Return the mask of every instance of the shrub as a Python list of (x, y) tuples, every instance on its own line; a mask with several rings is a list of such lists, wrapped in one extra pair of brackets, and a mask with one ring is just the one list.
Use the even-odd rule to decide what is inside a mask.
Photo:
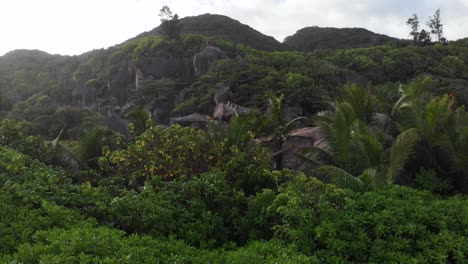
[[(468, 247), (467, 232), (468, 220), (466, 216), (468, 212), (468, 202), (465, 197), (455, 197), (447, 199), (442, 199), (427, 192), (423, 192), (404, 187), (395, 186), (390, 189), (364, 193), (351, 193), (348, 198), (344, 199), (345, 203), (340, 206), (328, 198), (326, 203), (319, 201), (312, 204), (305, 205), (295, 192), (284, 198), (286, 202), (284, 207), (278, 208), (283, 220), (277, 229), (286, 241), (297, 244), (302, 251), (309, 254), (313, 253), (324, 263), (336, 262), (371, 263), (388, 263), (394, 261), (405, 263), (413, 262), (420, 263), (465, 263), (468, 259)], [(313, 197), (318, 197), (315, 190)], [(280, 194), (276, 200), (280, 199), (283, 194)]]
[(17, 150), (34, 158), (45, 162), (50, 164), (53, 161), (54, 153), (53, 149), (49, 146), (39, 137), (31, 135), (32, 131), (31, 125), (29, 122), (12, 120), (13, 119), (5, 119), (0, 121), (0, 145), (8, 148)]
[(220, 157), (222, 148), (218, 140), (211, 138), (210, 135), (202, 131), (190, 128), (186, 128), (176, 125), (166, 129), (159, 127), (153, 127), (149, 129), (143, 134), (132, 144), (126, 149), (113, 152), (105, 151), (106, 160), (101, 158), (101, 166), (111, 174), (114, 180), (127, 183), (133, 188), (143, 186), (145, 181), (153, 176), (158, 175), (163, 179), (168, 181), (184, 177), (189, 178), (200, 173), (207, 172), (210, 167), (215, 167), (220, 161)]
[(182, 242), (171, 239), (165, 240), (156, 240), (149, 237), (130, 236), (126, 237), (123, 232), (107, 228), (88, 226), (90, 225), (68, 229), (55, 229), (48, 231), (41, 231), (36, 234), (33, 244), (23, 244), (16, 254), (3, 257), (9, 261), (17, 260), (23, 263), (188, 263), (289, 263), (318, 263), (315, 258), (299, 254), (293, 247), (284, 247), (278, 242), (255, 242), (246, 247), (230, 251), (217, 250), (213, 251), (201, 250), (187, 245)]

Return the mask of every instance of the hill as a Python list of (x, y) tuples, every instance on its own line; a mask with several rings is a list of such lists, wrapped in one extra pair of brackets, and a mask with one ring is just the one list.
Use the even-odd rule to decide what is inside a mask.
[(372, 47), (370, 46), (383, 45), (392, 42), (398, 41), (400, 40), (384, 35), (375, 33), (363, 28), (345, 28), (319, 27), (315, 26), (313, 27), (307, 27), (298, 31), (293, 35), (288, 37), (284, 40), (284, 44), (291, 49), (296, 51), (307, 52), (319, 49), (330, 49), (334, 50), (339, 49)]
[[(182, 18), (181, 21), (184, 25), (182, 34), (198, 34), (208, 36), (216, 36), (221, 37), (236, 43), (241, 43), (252, 47), (256, 49), (270, 51), (283, 50), (285, 49), (284, 45), (272, 37), (271, 36), (267, 36), (247, 25), (243, 24), (238, 21), (226, 16), (213, 14), (206, 14), (202, 15)], [(132, 40), (150, 36), (160, 36), (160, 27), (157, 27), (150, 31), (142, 33), (133, 39)]]
[[(17, 50), (0, 57), (0, 263), (394, 263), (468, 263), (468, 111), (468, 48), (466, 39), (451, 43), (422, 46), (388, 44), (363, 48), (332, 49), (383, 42), (371, 32), (360, 29), (354, 34), (349, 31), (338, 42), (339, 33), (316, 41), (314, 47), (330, 48), (313, 52), (277, 51), (284, 46), (248, 27), (226, 17), (208, 15), (185, 19), (187, 33), (173, 39), (148, 32), (134, 39), (107, 49), (95, 50), (76, 56), (53, 55), (35, 50)], [(304, 51), (308, 42), (297, 42)]]

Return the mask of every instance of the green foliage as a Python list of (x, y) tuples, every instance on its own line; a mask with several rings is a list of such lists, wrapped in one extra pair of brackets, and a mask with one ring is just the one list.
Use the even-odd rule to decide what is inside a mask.
[(199, 175), (187, 180), (165, 181), (158, 177), (154, 177), (152, 181), (147, 183), (141, 191), (128, 193), (114, 200), (110, 210), (112, 212), (111, 219), (118, 226), (130, 232), (149, 234), (154, 237), (160, 237), (173, 236), (190, 244), (206, 248), (223, 245), (233, 241), (244, 243), (249, 234), (240, 232), (240, 224), (244, 216), (247, 205), (247, 198), (244, 193), (231, 187), (224, 172), (213, 172)]
[(109, 172), (117, 180), (122, 180), (130, 186), (135, 187), (142, 186), (146, 180), (153, 176), (157, 175), (166, 180), (171, 180), (185, 177), (189, 178), (199, 173), (207, 172), (209, 168), (217, 165), (220, 161), (221, 148), (220, 143), (212, 139), (209, 135), (204, 132), (190, 128), (185, 128), (178, 126), (172, 126), (169, 128), (153, 127), (147, 130), (132, 144), (126, 149), (113, 152), (108, 151), (104, 153), (106, 157), (107, 161), (100, 161), (110, 163)]
[[(331, 185), (326, 185), (314, 178), (310, 179), (306, 178), (303, 174), (295, 174), (289, 183), (284, 184), (281, 188), (279, 193), (275, 198), (272, 204), (267, 209), (270, 214), (279, 215), (278, 224), (274, 226), (275, 236), (287, 243), (295, 244), (305, 254), (312, 255), (317, 250), (317, 246), (315, 236), (315, 229), (321, 224), (323, 215), (329, 215), (328, 211), (334, 212), (343, 208), (345, 201), (345, 197), (348, 195), (346, 191), (338, 189)], [(331, 257), (335, 252), (330, 252)]]
[(125, 237), (122, 232), (106, 228), (89, 226), (66, 229), (59, 229), (38, 232), (34, 240), (35, 244), (23, 244), (12, 258), (25, 263), (141, 263), (243, 263), (249, 262), (276, 263), (317, 263), (317, 259), (297, 253), (293, 247), (284, 247), (278, 242), (255, 242), (244, 248), (240, 248), (232, 251), (210, 251), (197, 249), (175, 240), (156, 240), (146, 236), (142, 237), (134, 236)]
[[(318, 132), (315, 140), (314, 146), (303, 149), (301, 154), (306, 158), (319, 166), (319, 170), (340, 186), (351, 188), (358, 191), (367, 190), (387, 185), (395, 181), (403, 171), (408, 161), (412, 156), (414, 146), (417, 142), (417, 131), (413, 129), (408, 129), (393, 138), (391, 132), (386, 123), (391, 123), (391, 117), (384, 114), (376, 113), (380, 101), (368, 91), (355, 85), (346, 86), (341, 102), (335, 103), (335, 110), (333, 114), (325, 112), (317, 115)], [(401, 98), (395, 105), (406, 105), (405, 101), (418, 96), (409, 96)], [(388, 147), (388, 137), (392, 142)]]
[[(162, 31), (174, 21), (169, 38), (152, 36), (134, 39), (106, 50), (98, 50), (74, 57), (54, 56), (35, 51), (16, 51), (0, 58), (0, 115), (31, 121), (0, 120), (0, 262), (5, 263), (421, 263), (467, 263), (467, 199), (462, 195), (444, 199), (429, 192), (445, 195), (468, 192), (468, 116), (464, 107), (467, 81), (468, 50), (463, 40), (447, 45), (421, 47), (402, 44), (310, 53), (255, 50), (244, 43), (267, 49), (281, 49), (275, 43), (252, 35), (250, 29), (228, 37), (223, 30), (239, 29), (239, 25), (220, 16), (205, 16), (201, 19), (186, 18), (184, 32), (221, 32), (220, 36), (180, 35), (178, 18), (167, 9)], [(230, 88), (230, 102), (251, 108), (257, 116), (234, 116), (225, 131), (209, 122), (207, 132), (178, 126), (153, 128), (150, 113), (156, 106), (165, 112), (158, 119), (164, 120), (174, 114), (213, 113), (213, 96), (221, 84)], [(307, 174), (287, 170), (271, 171), (274, 156), (276, 168), (290, 129), (295, 127), (303, 117), (315, 117), (314, 144), (303, 153), (313, 164)], [(97, 125), (107, 124), (97, 109), (104, 113), (115, 111), (130, 101), (137, 102), (136, 111), (126, 116), (131, 122), (129, 137), (114, 137), (114, 133)], [(230, 58), (212, 62), (207, 73), (195, 79), (189, 66), (194, 58), (208, 43), (221, 48)], [(253, 140), (258, 133), (272, 139), (275, 146), (269, 151)], [(203, 19), (227, 22), (216, 29), (207, 29)], [(352, 39), (369, 43), (368, 32), (358, 32)], [(89, 93), (96, 97), (92, 103), (81, 104), (82, 96)], [(137, 69), (147, 78), (134, 86)], [(61, 134), (53, 143), (45, 142), (35, 133), (51, 139)], [(394, 186), (395, 182), (427, 191)], [(180, 67), (157, 68), (166, 63)], [(334, 45), (355, 45), (341, 40)], [(60, 137), (76, 141), (59, 142)], [(415, 37), (427, 39), (414, 30)], [(319, 181), (315, 176), (336, 186)]]
[(84, 162), (88, 162), (90, 160), (98, 158), (102, 156), (102, 148), (105, 146), (109, 147), (113, 147), (114, 144), (112, 139), (114, 135), (112, 131), (101, 127), (96, 127), (89, 131), (83, 136), (81, 138), (79, 142), (79, 147), (78, 151), (80, 159)]
[(385, 35), (377, 34), (362, 28), (332, 28), (328, 27), (324, 28), (315, 26), (311, 27), (307, 27), (299, 30), (293, 35), (286, 38), (284, 42), (285, 45), (292, 49), (303, 52), (313, 52), (322, 49), (332, 49), (330, 50), (368, 47), (388, 44), (392, 42), (396, 42), (397, 40)]
[(452, 191), (453, 187), (452, 185), (445, 180), (438, 177), (437, 178), (437, 173), (433, 170), (426, 170), (423, 168), (416, 174), (415, 179), (415, 183), (416, 187), (423, 190), (427, 190), (431, 191), (435, 193), (446, 193)]
[(252, 132), (255, 128), (256, 122), (254, 115), (250, 114), (241, 116), (237, 115), (230, 119), (229, 126), (227, 130), (227, 144), (234, 146), (240, 149), (243, 149), (245, 145), (249, 143), (253, 138)]
[(52, 99), (47, 95), (39, 94), (35, 94), (26, 100), (15, 105), (11, 111), (11, 114), (13, 117), (22, 119), (29, 120), (36, 115), (48, 115), (52, 114), (55, 110), (55, 106)]
[[(420, 165), (426, 168), (434, 169), (442, 180), (450, 183), (456, 185), (459, 191), (463, 191), (467, 188), (466, 183), (467, 171), (465, 166), (458, 166), (466, 161), (466, 150), (465, 150), (467, 134), (466, 129), (468, 122), (468, 116), (463, 106), (455, 110), (453, 103), (453, 99), (446, 95), (440, 98), (434, 98), (430, 102), (426, 102), (420, 98), (416, 98), (400, 105), (398, 109), (398, 113), (400, 117), (398, 122), (402, 130), (412, 129), (416, 132), (418, 145), (417, 157), (424, 157), (424, 161)], [(406, 97), (405, 92), (399, 102)]]
[[(36, 206), (26, 205), (20, 205), (7, 194), (3, 193), (0, 196), (0, 207), (1, 211), (0, 216), (0, 255), (12, 253), (16, 251), (21, 244), (31, 242), (36, 232), (40, 230), (45, 230), (56, 227), (68, 227), (79, 224), (85, 218), (75, 211), (70, 210), (45, 202), (40, 203)], [(3, 191), (6, 188), (2, 187)]]
[[(466, 78), (465, 73), (467, 70), (467, 49), (461, 46), (453, 45), (443, 46), (438, 45), (426, 47), (394, 47), (388, 46), (365, 48), (367, 49), (350, 49), (339, 51), (329, 54), (325, 54), (323, 58), (339, 66), (357, 71), (375, 84), (389, 82), (404, 82), (412, 79), (422, 74), (430, 74), (442, 78)], [(456, 56), (459, 60), (455, 59)]]
[(151, 115), (146, 110), (142, 109), (137, 109), (127, 114), (127, 118), (131, 120), (132, 122), (130, 126), (130, 133), (133, 135), (138, 136), (145, 132), (148, 127), (149, 129), (148, 121), (150, 125), (151, 123)]
[(148, 95), (157, 97), (164, 96), (170, 96), (177, 92), (176, 87), (176, 83), (174, 80), (167, 78), (161, 78), (163, 79), (148, 81), (144, 81), (140, 82), (140, 86), (138, 88), (141, 92), (144, 95)]
[(308, 184), (301, 184), (299, 191), (289, 187), (288, 196), (278, 195), (276, 201), (283, 203), (277, 210), (282, 216), (282, 221), (276, 228), (278, 236), (291, 243), (295, 244), (304, 252), (315, 255), (318, 259), (326, 263), (337, 262), (367, 263), (372, 262), (390, 262), (396, 260), (404, 262), (463, 262), (467, 260), (466, 247), (466, 214), (468, 209), (466, 198), (456, 197), (444, 200), (436, 196), (402, 187), (393, 187), (387, 190), (383, 190), (362, 194), (356, 193), (349, 195), (344, 200), (343, 193), (320, 184), (312, 182)]
[(0, 121), (0, 145), (9, 148), (17, 150), (34, 158), (43, 161), (47, 163), (52, 163), (54, 156), (54, 150), (44, 142), (41, 138), (36, 136), (32, 136), (32, 127), (30, 123), (22, 121), (17, 121), (9, 119), (4, 119)]

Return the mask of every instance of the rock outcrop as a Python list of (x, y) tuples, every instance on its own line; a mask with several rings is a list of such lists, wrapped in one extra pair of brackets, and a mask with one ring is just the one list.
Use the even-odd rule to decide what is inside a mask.
[(221, 60), (222, 59), (226, 59), (227, 57), (226, 53), (217, 47), (212, 46), (208, 45), (204, 50), (194, 55), (193, 62), (194, 75), (195, 77), (199, 77), (207, 73), (209, 69), (210, 66), (217, 61)]
[(184, 126), (188, 126), (192, 127), (196, 129), (204, 129), (208, 120), (208, 116), (197, 113), (192, 114), (187, 116), (171, 118), (170, 121), (170, 125), (178, 124)]
[(244, 115), (249, 113), (253, 110), (249, 108), (248, 108), (235, 104), (231, 102), (226, 102), (228, 103), (223, 103), (217, 104), (213, 113), (213, 118), (217, 120), (229, 121), (234, 115)]
[(219, 88), (215, 94), (214, 95), (214, 100), (216, 104), (217, 105), (221, 103), (226, 103), (230, 101), (233, 96), (233, 94), (230, 87), (224, 84), (221, 84)]

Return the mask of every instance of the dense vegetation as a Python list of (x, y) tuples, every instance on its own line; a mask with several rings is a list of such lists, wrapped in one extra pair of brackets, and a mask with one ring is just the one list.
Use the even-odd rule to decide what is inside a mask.
[(403, 45), (404, 41), (403, 41), (389, 37), (388, 36), (374, 33), (363, 28), (324, 28), (316, 26), (301, 29), (293, 35), (286, 38), (284, 44), (291, 49), (299, 51), (306, 52), (322, 49), (333, 49), (331, 50), (350, 48), (364, 48), (374, 46), (401, 42)]
[[(183, 34), (139, 37), (106, 50), (100, 50), (73, 57), (56, 56), (37, 51), (13, 51), (0, 59), (0, 263), (422, 263), (468, 263), (468, 115), (464, 106), (468, 100), (468, 47), (465, 40), (442, 45), (414, 46), (396, 44), (359, 48), (317, 50), (312, 53), (278, 51), (265, 41), (269, 48), (254, 46), (263, 36), (236, 43), (217, 34), (191, 35)], [(167, 126), (171, 117), (195, 113), (211, 115), (217, 103), (212, 99), (221, 87), (229, 87), (229, 102), (251, 109), (250, 114), (234, 115), (227, 120), (208, 120), (202, 130), (178, 125)], [(313, 141), (297, 153), (306, 165), (302, 171), (283, 169), (282, 156), (291, 129), (314, 126)], [(193, 58), (207, 48), (207, 42), (224, 52), (199, 76), (192, 67)], [(177, 17), (166, 11), (167, 21), (178, 22)]]

